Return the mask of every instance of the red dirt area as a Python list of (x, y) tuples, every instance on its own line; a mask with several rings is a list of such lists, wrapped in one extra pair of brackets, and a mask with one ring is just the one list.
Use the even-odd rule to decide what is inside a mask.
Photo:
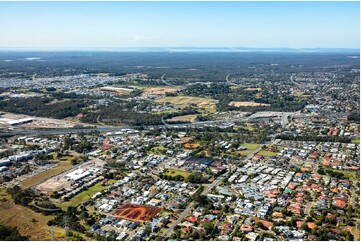
[(134, 204), (127, 204), (119, 207), (113, 214), (115, 217), (134, 221), (139, 222), (148, 222), (152, 220), (152, 218), (156, 216), (161, 210), (160, 208), (151, 206), (145, 206)]

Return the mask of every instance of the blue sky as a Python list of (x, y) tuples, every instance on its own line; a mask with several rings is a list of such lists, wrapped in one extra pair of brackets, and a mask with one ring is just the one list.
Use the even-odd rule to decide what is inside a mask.
[(0, 2), (0, 48), (61, 48), (124, 47), (231, 47), (276, 48), (284, 47), (293, 48), (359, 48), (360, 38), (360, 9), (359, 2)]

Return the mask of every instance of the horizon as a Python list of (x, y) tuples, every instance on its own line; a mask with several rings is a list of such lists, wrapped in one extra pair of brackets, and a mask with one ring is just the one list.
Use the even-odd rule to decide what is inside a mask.
[(320, 52), (325, 53), (339, 52), (337, 53), (350, 52), (360, 52), (360, 48), (304, 48), (291, 48), (287, 47), (273, 48), (266, 48), (258, 47), (260, 48), (244, 47), (204, 47), (182, 46), (175, 46), (173, 47), (97, 47), (79, 48), (75, 47), (63, 48), (32, 48), (10, 47), (6, 48), (0, 47), (0, 52), (89, 52), (123, 52), (161, 52), (159, 53), (168, 52), (182, 53), (193, 52), (201, 52), (208, 53), (206, 52), (234, 53), (263, 52), (276, 53), (289, 52), (293, 53), (296, 52), (305, 53), (303, 52), (312, 53), (316, 53)]

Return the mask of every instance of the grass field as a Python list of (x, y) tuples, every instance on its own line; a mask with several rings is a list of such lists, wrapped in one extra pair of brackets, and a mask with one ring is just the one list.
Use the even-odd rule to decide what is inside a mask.
[(250, 88), (246, 88), (243, 90), (250, 91), (261, 91), (261, 88), (254, 88), (248, 87)]
[[(37, 213), (28, 208), (19, 205), (15, 205), (11, 197), (3, 190), (0, 193), (0, 224), (17, 227), (21, 235), (28, 236), (30, 237), (30, 240), (65, 240), (65, 233), (63, 229), (57, 227), (53, 227), (53, 238), (52, 238), (50, 229), (47, 225), (48, 221), (54, 218), (54, 216), (45, 216), (40, 213)], [(34, 222), (32, 221), (34, 218)]]
[(356, 138), (358, 139), (353, 139), (352, 138), (351, 143), (360, 144), (360, 138)]
[(241, 146), (251, 150), (255, 150), (259, 148), (261, 146), (259, 144), (247, 143), (243, 143)]
[(183, 176), (185, 179), (191, 174), (193, 173), (185, 171), (173, 169), (169, 169), (168, 171), (163, 174), (170, 176), (174, 176), (172, 177), (179, 175)]
[(217, 102), (217, 100), (209, 98), (204, 98), (189, 96), (175, 96), (173, 97), (164, 97), (157, 99), (156, 98), (156, 102), (161, 103), (166, 103), (168, 102), (179, 107), (185, 107), (191, 104), (195, 104), (198, 108), (201, 108), (211, 112), (215, 112), (216, 108), (215, 106)]
[(23, 188), (27, 188), (32, 186), (39, 182), (44, 180), (49, 177), (56, 174), (68, 169), (71, 167), (72, 167), (71, 161), (74, 156), (68, 156), (66, 157), (62, 157), (59, 162), (58, 166), (57, 166), (54, 168), (41, 173), (34, 176), (25, 180), (22, 182), (22, 186)]
[(270, 151), (265, 150), (261, 150), (258, 154), (268, 157), (276, 156), (278, 153)]
[(93, 186), (89, 188), (89, 189), (78, 194), (68, 201), (60, 204), (56, 204), (56, 205), (66, 211), (69, 206), (74, 206), (72, 207), (78, 206), (78, 205), (92, 197), (95, 193), (99, 192), (107, 188), (107, 186), (104, 186), (100, 184), (102, 183), (98, 183)]
[(351, 231), (354, 237), (354, 241), (360, 241), (360, 230), (359, 226), (355, 226)]
[(248, 143), (244, 143), (240, 146), (247, 148), (247, 150), (239, 151), (235, 152), (244, 156), (246, 156), (250, 154), (255, 150), (259, 148), (261, 146), (258, 144)]
[(174, 117), (173, 118), (166, 120), (169, 121), (183, 121), (192, 122), (196, 119), (197, 115), (198, 114), (189, 114), (191, 115), (186, 115)]

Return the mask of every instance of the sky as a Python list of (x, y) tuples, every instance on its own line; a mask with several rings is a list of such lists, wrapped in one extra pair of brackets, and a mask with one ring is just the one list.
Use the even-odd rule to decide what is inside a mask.
[(360, 6), (358, 1), (354, 2), (0, 2), (0, 48), (32, 48), (36, 49), (57, 48), (121, 48), (144, 47), (214, 47), (285, 48), (360, 48)]

